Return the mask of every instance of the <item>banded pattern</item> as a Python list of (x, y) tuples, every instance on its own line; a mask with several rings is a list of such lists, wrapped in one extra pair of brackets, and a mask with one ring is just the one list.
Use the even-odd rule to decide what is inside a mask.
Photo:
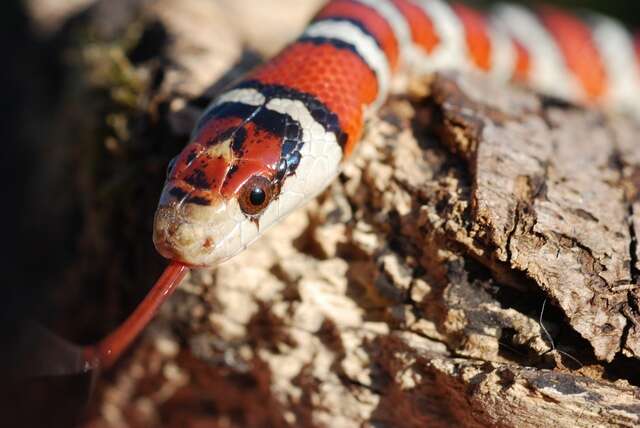
[(523, 82), (540, 91), (572, 101), (601, 105), (640, 115), (640, 34), (633, 35), (615, 20), (594, 14), (579, 18), (564, 11), (547, 7), (531, 10), (518, 6), (500, 5), (487, 14), (466, 5), (438, 0), (331, 0), (320, 10), (300, 38), (213, 102), (200, 119), (188, 145), (171, 166), (156, 217), (154, 239), (157, 247), (164, 256), (193, 265), (212, 265), (233, 256), (254, 241), (263, 230), (325, 189), (338, 172), (342, 161), (354, 151), (368, 116), (384, 103), (396, 73), (426, 73), (446, 69), (483, 72), (499, 80)]

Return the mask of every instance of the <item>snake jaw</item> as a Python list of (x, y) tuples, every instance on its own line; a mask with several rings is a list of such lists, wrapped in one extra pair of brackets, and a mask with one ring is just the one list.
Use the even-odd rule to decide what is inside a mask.
[(191, 224), (183, 221), (176, 206), (169, 205), (167, 206), (160, 206), (156, 212), (154, 223), (153, 241), (156, 248), (161, 255), (166, 258), (179, 261), (191, 265), (200, 265), (199, 260), (194, 259), (194, 253), (197, 253), (196, 248), (199, 240), (197, 236), (196, 231)]
[(204, 206), (188, 203), (181, 204), (174, 202), (159, 206), (155, 216), (153, 239), (156, 248), (163, 257), (193, 266), (213, 266), (223, 262), (241, 251), (245, 246), (242, 242), (241, 224), (243, 219), (234, 214), (239, 210), (237, 202), (232, 200), (227, 202), (221, 202), (213, 206)]

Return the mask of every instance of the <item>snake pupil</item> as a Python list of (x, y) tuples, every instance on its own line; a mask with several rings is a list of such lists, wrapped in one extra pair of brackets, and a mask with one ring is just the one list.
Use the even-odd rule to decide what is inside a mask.
[(265, 191), (261, 188), (254, 188), (251, 192), (250, 197), (250, 201), (254, 206), (258, 206), (262, 205), (265, 201), (266, 197)]

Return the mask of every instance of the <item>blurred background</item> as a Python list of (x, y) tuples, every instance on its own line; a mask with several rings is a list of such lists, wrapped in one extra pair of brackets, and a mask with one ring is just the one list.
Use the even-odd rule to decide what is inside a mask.
[[(151, 241), (152, 218), (167, 161), (180, 149), (175, 140), (168, 137), (167, 123), (153, 122), (153, 115), (141, 115), (132, 123), (122, 124), (121, 119), (137, 112), (135, 102), (126, 98), (137, 90), (130, 87), (125, 75), (121, 76), (117, 103), (105, 103), (100, 95), (113, 88), (88, 88), (87, 76), (79, 74), (77, 47), (97, 36), (86, 31), (85, 22), (90, 17), (100, 28), (100, 43), (121, 43), (127, 39), (130, 5), (143, 0), (6, 0), (1, 2), (0, 25), (5, 36), (0, 39), (2, 60), (0, 110), (2, 117), (2, 173), (3, 289), (0, 295), (0, 349), (14, 349), (23, 336), (20, 332), (25, 318), (36, 318), (63, 336), (79, 343), (93, 343), (116, 325), (135, 307), (164, 265), (164, 261), (155, 253)], [(551, 0), (544, 3), (578, 9), (587, 8), (614, 16), (630, 26), (640, 27), (640, 2), (625, 0)], [(91, 378), (84, 376), (53, 383), (54, 391), (63, 391), (70, 398), (55, 406), (60, 426), (65, 426), (77, 410), (84, 408)], [(128, 60), (134, 64), (154, 58), (162, 50), (166, 35), (154, 28), (144, 31), (138, 44), (128, 52)], [(6, 388), (3, 404), (20, 407), (25, 413), (38, 413), (32, 403), (42, 385), (36, 383), (35, 389)], [(15, 370), (15, 356), (5, 350), (0, 358), (0, 374)], [(240, 11), (249, 9), (259, 3), (265, 8), (266, 0), (218, 1), (223, 4), (232, 4)], [(40, 415), (46, 420), (53, 416), (50, 406)], [(482, 6), (492, 3), (484, 0), (469, 3)], [(44, 397), (56, 396), (48, 390)]]

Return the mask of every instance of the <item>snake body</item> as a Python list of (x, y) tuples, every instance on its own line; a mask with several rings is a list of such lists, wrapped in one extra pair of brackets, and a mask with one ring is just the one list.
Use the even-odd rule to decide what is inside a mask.
[(384, 103), (395, 76), (405, 72), (427, 74), (442, 70), (479, 71), (501, 81), (519, 81), (543, 93), (576, 102), (636, 114), (640, 113), (640, 39), (614, 20), (594, 13), (578, 17), (562, 10), (546, 7), (531, 10), (511, 5), (501, 5), (486, 14), (465, 5), (437, 0), (332, 0), (321, 9), (298, 39), (214, 100), (201, 117), (186, 148), (171, 162), (155, 219), (154, 240), (157, 250), (167, 258), (192, 266), (214, 266), (245, 249), (268, 228), (324, 190), (339, 172), (341, 164), (355, 150), (367, 119)]

